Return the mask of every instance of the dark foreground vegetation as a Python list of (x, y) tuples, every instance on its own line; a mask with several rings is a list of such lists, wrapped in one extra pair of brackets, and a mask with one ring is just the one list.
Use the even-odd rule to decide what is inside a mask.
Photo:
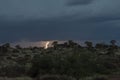
[(120, 47), (115, 44), (117, 42), (114, 40), (110, 41), (110, 44), (101, 43), (97, 43), (94, 47), (92, 43), (92, 42), (87, 41), (85, 42), (86, 46), (84, 47), (76, 43), (71, 40), (69, 40), (69, 41), (62, 44), (58, 44), (58, 42), (53, 42), (53, 47), (46, 49), (39, 47), (35, 47), (23, 48), (18, 45), (14, 48), (11, 47), (9, 43), (7, 43), (3, 45), (0, 46), (0, 80), (113, 80), (111, 79), (113, 78), (109, 79), (110, 74), (111, 75), (114, 76), (120, 75)]

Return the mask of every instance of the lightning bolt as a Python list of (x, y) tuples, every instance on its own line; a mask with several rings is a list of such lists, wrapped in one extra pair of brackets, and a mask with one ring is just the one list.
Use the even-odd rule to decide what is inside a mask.
[(48, 40), (45, 45), (45, 49), (47, 49), (49, 46), (50, 42)]

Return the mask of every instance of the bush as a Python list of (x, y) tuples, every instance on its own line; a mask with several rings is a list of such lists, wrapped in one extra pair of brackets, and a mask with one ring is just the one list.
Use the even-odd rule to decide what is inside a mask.
[(0, 80), (34, 80), (32, 78), (28, 77), (22, 77), (10, 78), (4, 77), (0, 77)]
[(106, 76), (102, 75), (96, 75), (92, 77), (87, 77), (83, 79), (79, 79), (82, 80), (108, 80), (108, 78)]

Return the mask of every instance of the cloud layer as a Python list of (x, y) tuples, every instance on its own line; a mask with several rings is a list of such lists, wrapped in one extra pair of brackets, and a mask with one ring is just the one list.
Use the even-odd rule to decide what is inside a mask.
[(68, 0), (68, 4), (66, 4), (70, 6), (83, 5), (90, 4), (93, 0)]
[(120, 32), (119, 33), (120, 27), (120, 9), (119, 11), (120, 4), (119, 6), (120, 1), (118, 0), (117, 1), (111, 0), (62, 0), (14, 0), (0, 0), (0, 42), (9, 42), (23, 40), (29, 40), (33, 41), (42, 40), (65, 40), (69, 39), (80, 40), (100, 40), (115, 39), (120, 40), (119, 36)]

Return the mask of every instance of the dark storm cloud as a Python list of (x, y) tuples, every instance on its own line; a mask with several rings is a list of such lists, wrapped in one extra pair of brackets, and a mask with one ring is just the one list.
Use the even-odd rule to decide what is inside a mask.
[[(63, 17), (55, 19), (40, 20), (40, 19), (33, 20), (29, 20), (18, 22), (17, 21), (15, 25), (14, 22), (9, 23), (7, 22), (3, 22), (3, 25), (1, 25), (0, 30), (0, 36), (2, 36), (2, 38), (0, 40), (2, 42), (13, 41), (11, 42), (22, 40), (29, 40), (33, 41), (44, 40), (66, 40), (70, 39), (79, 40), (94, 40), (111, 39), (119, 39), (117, 35), (118, 34), (120, 34), (118, 31), (120, 28), (116, 23), (119, 23), (120, 21), (119, 19), (106, 18), (105, 20), (100, 20), (105, 17), (93, 18), (88, 18), (83, 20), (79, 19), (75, 19), (74, 21), (74, 18), (72, 19), (73, 16), (68, 16), (70, 17)], [(71, 19), (73, 20), (68, 20)], [(112, 38), (111, 36), (112, 34)]]
[[(99, 39), (97, 40), (108, 39), (120, 39), (119, 37), (120, 33), (119, 34), (120, 26), (120, 13), (119, 6), (120, 0), (115, 1), (113, 0), (72, 0), (72, 2), (66, 0), (25, 0), (0, 0), (0, 42), (16, 41), (23, 40), (30, 40), (34, 41), (39, 40), (50, 40), (54, 39), (61, 40), (71, 39), (80, 40), (94, 40)], [(84, 4), (83, 6), (75, 6), (69, 7), (71, 6), (66, 6), (66, 3), (69, 3), (73, 5), (79, 5)], [(84, 5), (86, 4), (90, 4), (88, 5)]]
[(76, 39), (76, 40), (80, 38), (83, 39), (87, 38), (85, 36), (85, 35), (87, 36), (90, 32), (89, 30), (88, 34), (86, 31), (84, 35), (84, 33), (85, 29), (87, 31), (85, 27), (85, 25), (83, 25), (83, 27), (78, 26), (81, 24), (79, 22), (69, 21), (63, 21), (63, 19), (56, 19), (54, 20), (28, 20), (30, 21), (21, 22), (15, 25), (16, 24), (7, 23), (9, 24), (0, 25), (2, 26), (0, 30), (0, 35), (2, 38), (0, 40), (2, 42), (11, 41), (15, 41), (22, 40), (26, 39), (34, 41), (39, 40), (63, 40), (72, 39)]
[(70, 6), (81, 5), (83, 5), (90, 4), (93, 0), (68, 0), (68, 4), (66, 5)]

